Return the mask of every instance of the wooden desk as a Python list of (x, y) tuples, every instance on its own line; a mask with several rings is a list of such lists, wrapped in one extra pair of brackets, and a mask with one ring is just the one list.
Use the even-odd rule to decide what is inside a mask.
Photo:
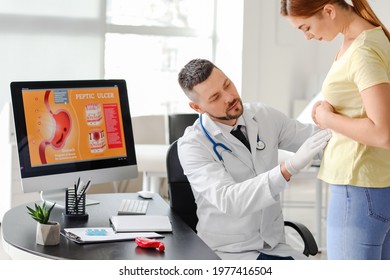
[[(166, 248), (164, 252), (159, 252), (158, 250), (139, 248), (133, 240), (115, 242), (90, 244), (80, 245), (62, 236), (59, 245), (55, 246), (43, 246), (36, 244), (35, 240), (36, 223), (27, 213), (26, 205), (22, 205), (14, 208), (5, 213), (1, 226), (3, 237), (4, 248), (11, 258), (15, 258), (22, 255), (27, 258), (68, 259), (85, 260), (197, 260), (220, 259), (217, 255), (172, 211), (169, 206), (157, 193), (154, 198), (150, 202), (147, 214), (151, 214), (168, 215), (172, 223), (173, 233), (162, 233), (165, 237), (160, 240), (164, 242)], [(89, 218), (87, 222), (78, 222), (70, 220), (65, 220), (63, 215), (64, 209), (57, 207), (52, 212), (51, 220), (55, 220), (60, 222), (62, 228), (73, 227), (105, 227), (109, 226), (109, 217), (116, 214), (118, 209), (123, 198), (139, 198), (135, 193), (115, 193), (113, 194), (100, 194), (88, 195), (88, 198), (100, 201), (100, 204), (87, 206), (87, 211)], [(29, 203), (28, 206), (33, 206), (33, 203)]]

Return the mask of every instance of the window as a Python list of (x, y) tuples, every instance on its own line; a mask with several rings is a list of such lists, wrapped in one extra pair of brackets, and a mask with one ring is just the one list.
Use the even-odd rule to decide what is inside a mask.
[[(177, 74), (182, 66), (194, 57), (201, 57), (214, 60), (213, 50), (215, 42), (214, 9), (214, 1), (203, 0), (108, 0), (106, 15), (107, 30), (105, 40), (105, 78), (121, 77), (126, 79), (129, 93), (132, 115), (162, 114), (173, 111), (183, 102), (189, 103), (177, 83)], [(187, 109), (187, 105), (180, 105), (181, 109)]]
[[(192, 111), (188, 105), (188, 101), (177, 82), (177, 75), (181, 68), (190, 60), (194, 58), (206, 58), (216, 62), (218, 44), (223, 40), (217, 36), (217, 0), (107, 0), (106, 15), (105, 56), (104, 62), (105, 68), (105, 78), (123, 78), (127, 80), (132, 116), (140, 115), (161, 114), (176, 112)], [(240, 14), (234, 19), (229, 19), (232, 25), (237, 25), (236, 20), (240, 21)], [(241, 72), (241, 66), (233, 65)], [(219, 8), (227, 5), (223, 3)], [(240, 42), (239, 38), (233, 40)]]

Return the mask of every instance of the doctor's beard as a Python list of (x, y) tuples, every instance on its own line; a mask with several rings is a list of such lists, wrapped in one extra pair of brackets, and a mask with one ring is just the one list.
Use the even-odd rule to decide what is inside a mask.
[[(242, 101), (239, 97), (238, 99), (236, 99), (232, 102), (229, 105), (227, 110), (226, 111), (226, 115), (221, 117), (215, 116), (211, 114), (208, 111), (207, 114), (211, 117), (220, 120), (227, 120), (238, 119), (243, 113), (244, 109)], [(240, 110), (235, 114), (229, 114), (228, 112), (232, 105), (237, 102), (239, 102), (241, 106), (241, 110)]]

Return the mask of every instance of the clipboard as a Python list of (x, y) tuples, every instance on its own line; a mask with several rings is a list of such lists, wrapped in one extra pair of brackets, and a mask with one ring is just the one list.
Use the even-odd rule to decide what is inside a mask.
[(143, 232), (172, 232), (172, 226), (168, 216), (158, 215), (119, 215), (117, 216), (110, 216), (110, 222), (112, 227), (115, 232), (120, 233)]
[[(110, 227), (103, 227), (87, 228), (65, 228), (61, 234), (70, 240), (75, 242), (79, 244), (85, 244), (105, 242), (111, 242), (129, 240), (134, 240), (138, 237), (157, 238), (163, 238), (164, 236), (159, 234), (155, 232), (141, 232), (121, 233), (117, 233)], [(91, 232), (95, 233), (97, 234), (91, 234)]]

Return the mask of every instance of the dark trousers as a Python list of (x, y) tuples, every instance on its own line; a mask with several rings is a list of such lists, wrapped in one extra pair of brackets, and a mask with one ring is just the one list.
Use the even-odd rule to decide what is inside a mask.
[(285, 257), (278, 256), (265, 254), (264, 253), (260, 253), (260, 254), (257, 258), (257, 260), (294, 260), (291, 256)]

